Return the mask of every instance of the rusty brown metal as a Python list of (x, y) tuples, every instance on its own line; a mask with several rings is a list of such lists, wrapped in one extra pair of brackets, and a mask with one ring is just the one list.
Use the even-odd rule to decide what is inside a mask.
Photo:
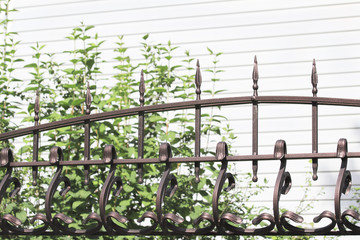
[[(43, 124), (12, 131), (0, 134), (0, 141), (2, 141), (28, 135), (37, 130), (42, 132), (63, 127), (84, 124), (85, 121), (93, 122), (116, 118), (120, 117), (133, 116), (137, 115), (141, 112), (147, 113), (162, 112), (186, 109), (195, 109), (196, 105), (201, 106), (201, 108), (219, 106), (242, 105), (247, 104), (251, 104), (253, 100), (253, 96), (245, 96), (243, 97), (237, 97), (221, 98), (207, 99), (191, 101), (187, 101), (171, 103), (132, 108), (92, 114)], [(360, 100), (356, 99), (336, 98), (315, 97), (293, 96), (259, 96), (255, 98), (259, 104), (267, 103), (282, 104), (291, 104), (312, 105), (314, 101), (319, 105), (336, 106), (360, 107)]]
[(126, 217), (115, 211), (111, 211), (110, 213), (106, 214), (106, 207), (112, 188), (116, 183), (116, 187), (113, 196), (119, 196), (123, 188), (123, 183), (120, 177), (115, 175), (116, 169), (116, 164), (113, 163), (116, 158), (116, 151), (114, 145), (107, 145), (104, 150), (103, 162), (110, 165), (110, 169), (101, 191), (99, 199), (99, 203), (101, 222), (105, 228), (108, 234), (112, 235), (117, 234), (146, 234), (156, 229), (157, 223), (158, 225), (156, 215), (152, 212), (145, 212), (142, 217), (138, 219), (138, 222), (142, 222), (147, 218), (151, 219), (153, 222), (152, 226), (141, 229), (128, 229), (121, 227), (112, 220), (115, 220), (121, 223), (125, 223), (129, 220)]
[[(0, 156), (0, 161), (1, 167), (6, 167), (7, 170), (3, 178), (0, 183), (0, 203), (5, 196), (7, 188), (13, 183), (14, 185), (14, 189), (10, 191), (9, 197), (13, 198), (17, 195), (20, 190), (21, 186), (20, 181), (16, 178), (11, 176), (13, 169), (10, 164), (14, 159), (11, 149), (6, 148), (2, 150)], [(33, 224), (35, 220), (39, 220), (44, 222), (44, 226), (40, 228), (28, 229), (24, 229), (21, 227), (22, 223), (19, 219), (11, 214), (7, 213), (1, 218), (1, 222), (0, 226), (3, 231), (3, 233), (7, 233), (11, 232), (17, 234), (29, 233), (32, 234), (40, 234), (44, 232), (48, 227), (48, 225), (45, 216), (42, 214), (38, 214), (29, 222)]]
[[(258, 78), (259, 80), (258, 65), (257, 58), (255, 55), (254, 60), (254, 64), (252, 76), (253, 82), (253, 91), (252, 112), (252, 154), (254, 155), (258, 155), (258, 104), (256, 98), (258, 95)], [(253, 179), (252, 177), (253, 182), (257, 182), (258, 180), (257, 174), (258, 170), (258, 161), (253, 159), (252, 163), (253, 175)]]
[[(138, 159), (143, 159), (144, 155), (143, 150), (144, 152), (144, 112), (139, 112), (138, 119)], [(141, 70), (140, 82), (139, 87), (139, 92), (140, 96), (139, 100), (140, 104), (140, 108), (144, 106), (144, 100), (145, 88), (144, 75), (143, 70)], [(137, 165), (138, 171), (138, 182), (141, 183), (143, 182), (143, 166), (141, 163)]]
[(57, 213), (52, 217), (52, 201), (55, 193), (57, 189), (62, 181), (64, 184), (64, 189), (60, 190), (59, 195), (65, 197), (66, 193), (70, 191), (71, 187), (71, 183), (69, 179), (63, 174), (62, 175), (63, 166), (60, 165), (59, 162), (63, 161), (63, 152), (61, 148), (54, 146), (50, 152), (50, 157), (49, 161), (52, 166), (57, 166), (56, 172), (50, 184), (45, 196), (45, 209), (47, 224), (56, 232), (60, 231), (65, 234), (69, 235), (74, 234), (92, 234), (98, 232), (102, 226), (102, 222), (99, 216), (95, 213), (91, 213), (87, 216), (83, 222), (85, 224), (92, 220), (97, 222), (97, 226), (92, 226), (91, 228), (78, 230), (68, 226), (70, 224), (74, 222), (74, 220), (63, 213)]
[[(201, 139), (201, 106), (202, 105), (199, 104), (195, 105), (195, 157), (200, 157)], [(196, 100), (198, 103), (201, 99), (201, 89), (202, 79), (199, 60), (197, 60), (196, 69), (195, 79), (196, 89)], [(195, 162), (195, 182), (198, 183), (200, 182), (200, 162)]]
[[(166, 236), (205, 235), (211, 236), (226, 235), (360, 235), (360, 227), (354, 223), (360, 221), (360, 214), (352, 209), (341, 210), (341, 195), (349, 193), (352, 182), (351, 174), (347, 167), (348, 158), (360, 158), (360, 152), (348, 152), (347, 140), (342, 138), (338, 141), (337, 150), (333, 152), (318, 153), (318, 106), (323, 105), (335, 106), (360, 107), (360, 100), (354, 99), (326, 98), (317, 97), (317, 88), (318, 80), (315, 59), (313, 63), (311, 78), (313, 97), (293, 96), (258, 96), (258, 63), (255, 55), (252, 78), (253, 82), (253, 96), (212, 99), (201, 99), (201, 89), (202, 79), (198, 60), (195, 77), (196, 93), (196, 100), (149, 106), (144, 106), (145, 86), (143, 71), (141, 72), (139, 88), (139, 107), (108, 112), (91, 114), (91, 96), (89, 82), (87, 86), (85, 104), (87, 113), (83, 116), (39, 125), (40, 97), (37, 91), (34, 109), (34, 126), (0, 134), (0, 141), (33, 134), (33, 162), (15, 162), (12, 150), (6, 147), (0, 151), (0, 168), (7, 169), (0, 183), (0, 202), (7, 196), (6, 192), (12, 186), (9, 197), (13, 198), (19, 193), (21, 186), (19, 179), (11, 176), (15, 167), (32, 167), (33, 185), (37, 184), (37, 167), (56, 167), (56, 171), (45, 193), (45, 214), (38, 213), (30, 221), (31, 225), (37, 220), (42, 222), (42, 226), (26, 229), (18, 218), (9, 213), (3, 213), (0, 222), (0, 235), (68, 235), (72, 236), (127, 235), (162, 235)], [(286, 169), (287, 162), (295, 159), (312, 160), (313, 177), (314, 182), (318, 177), (318, 159), (342, 160), (335, 188), (334, 203), (334, 212), (326, 210), (313, 219), (313, 228), (301, 228), (303, 217), (289, 210), (281, 212), (280, 197), (290, 191), (292, 183), (291, 174)], [(228, 162), (252, 161), (253, 181), (258, 180), (258, 165), (260, 161), (280, 160), (280, 168), (274, 185), (272, 214), (263, 212), (251, 220), (253, 227), (244, 227), (245, 216), (241, 216), (219, 209), (222, 191), (235, 190), (235, 174), (228, 172)], [(287, 153), (286, 140), (278, 140), (275, 145), (273, 154), (259, 154), (258, 148), (259, 108), (263, 103), (286, 104), (300, 104), (312, 106), (312, 151), (308, 153)], [(215, 156), (200, 156), (201, 146), (201, 109), (207, 107), (252, 104), (252, 153), (248, 155), (235, 155), (229, 156), (227, 143), (222, 142), (217, 143)], [(211, 212), (204, 212), (193, 221), (193, 228), (187, 228), (183, 226), (184, 219), (190, 216), (179, 216), (173, 213), (165, 212), (166, 206), (165, 196), (170, 197), (176, 194), (178, 183), (171, 167), (173, 163), (195, 163), (195, 180), (197, 184), (200, 180), (200, 163), (222, 163), (212, 193), (212, 205)], [(144, 135), (145, 117), (147, 113), (171, 111), (181, 109), (195, 109), (195, 148), (193, 157), (173, 157), (170, 143), (162, 143), (159, 147), (159, 158), (144, 158)], [(143, 213), (138, 222), (151, 222), (150, 226), (131, 229), (126, 227), (131, 219), (114, 210), (107, 211), (109, 199), (120, 195), (126, 181), (116, 174), (117, 166), (124, 164), (137, 165), (138, 183), (144, 183), (143, 164), (154, 164), (165, 166), (154, 199), (155, 208)], [(64, 166), (84, 166), (85, 185), (90, 183), (90, 166), (106, 166), (107, 175), (99, 196), (99, 214), (90, 212), (83, 222), (84, 229), (76, 229), (69, 226), (75, 221), (65, 214), (57, 211), (52, 204), (53, 198), (59, 186), (64, 186), (60, 193), (61, 197), (71, 190), (71, 182), (66, 176), (66, 171), (62, 171)], [(114, 145), (107, 145), (103, 152), (103, 159), (91, 159), (90, 132), (91, 122), (126, 116), (138, 116), (138, 157), (134, 159), (118, 159)], [(63, 150), (58, 146), (51, 147), (49, 161), (39, 161), (39, 134), (48, 130), (84, 124), (84, 159), (63, 162)], [(327, 219), (327, 223), (316, 227), (322, 219)], [(115, 188), (113, 195), (110, 191)]]
[[(287, 149), (286, 146), (286, 142), (283, 140), (278, 140), (275, 145), (274, 156), (280, 160), (280, 167), (274, 189), (273, 200), (273, 207), (275, 223), (278, 231), (282, 233), (297, 234), (326, 234), (330, 232), (336, 225), (335, 216), (331, 211), (325, 210), (318, 216), (313, 219), (313, 223), (319, 223), (322, 219), (326, 218), (330, 220), (330, 223), (322, 227), (318, 228), (302, 228), (297, 226), (303, 222), (303, 217), (296, 213), (291, 211), (285, 211), (280, 216), (280, 209), (279, 204), (281, 195), (286, 195), (290, 190), (292, 185), (292, 181), (290, 173), (286, 171), (286, 165), (287, 161), (286, 156)], [(296, 226), (291, 223), (291, 222), (295, 222)]]
[[(37, 130), (36, 129), (33, 133), (33, 162), (37, 162), (38, 161), (38, 157), (39, 139), (39, 131)], [(35, 121), (34, 125), (37, 126), (39, 125), (39, 121), (40, 101), (40, 97), (39, 90), (37, 90), (36, 93), (36, 95), (34, 107), (34, 114), (35, 112), (34, 121)], [(37, 167), (32, 167), (32, 174), (33, 180), (32, 185), (35, 186), (37, 185), (38, 170)]]
[[(199, 217), (193, 220), (193, 225), (198, 226), (198, 228), (185, 228), (178, 225), (184, 222), (184, 218), (172, 213), (163, 213), (163, 209), (164, 201), (165, 196), (172, 197), (175, 193), (178, 187), (178, 183), (176, 178), (174, 174), (170, 174), (171, 168), (171, 164), (169, 160), (172, 155), (171, 147), (169, 143), (162, 143), (160, 146), (159, 156), (159, 160), (166, 163), (165, 171), (162, 177), (158, 188), (156, 202), (156, 208), (157, 218), (163, 232), (166, 232), (170, 230), (174, 233), (183, 235), (192, 234), (206, 234), (211, 232), (215, 225), (212, 215), (206, 212), (202, 213)], [(204, 221), (210, 223), (208, 226), (200, 227), (200, 223)], [(170, 187), (167, 186), (170, 184)]]
[[(312, 105), (312, 152), (317, 154), (318, 150), (318, 105), (316, 101), (314, 101)], [(311, 82), (313, 87), (312, 91), (314, 99), (315, 98), (317, 97), (318, 88), (317, 90), (318, 78), (316, 67), (315, 59), (314, 58), (313, 62), (311, 78)], [(313, 174), (312, 178), (315, 182), (318, 178), (317, 172), (318, 170), (318, 159), (313, 157), (312, 162)]]
[[(85, 127), (84, 132), (84, 155), (85, 161), (90, 160), (90, 121), (88, 120), (86, 120), (84, 126)], [(90, 90), (90, 86), (88, 81), (87, 83), (87, 87), (85, 103), (86, 105), (86, 115), (90, 115), (91, 111), (91, 104), (92, 100)], [(86, 185), (88, 185), (90, 180), (90, 166), (84, 166), (84, 178), (85, 176), (84, 183)]]

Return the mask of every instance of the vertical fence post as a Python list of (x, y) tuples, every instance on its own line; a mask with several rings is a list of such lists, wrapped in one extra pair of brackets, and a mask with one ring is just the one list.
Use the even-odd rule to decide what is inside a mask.
[[(201, 133), (201, 106), (196, 104), (195, 109), (195, 157), (200, 157), (200, 153)], [(197, 65), (195, 77), (196, 91), (196, 100), (200, 100), (201, 98), (201, 89), (202, 79), (199, 60), (197, 60)], [(200, 182), (200, 176), (199, 178), (200, 172), (200, 162), (195, 162), (195, 182), (198, 183)]]
[[(255, 55), (254, 60), (254, 64), (252, 76), (253, 82), (253, 88), (252, 109), (252, 155), (258, 155), (258, 103), (256, 99), (258, 95), (258, 85), (257, 83), (259, 78), (258, 71), (257, 57)], [(257, 182), (258, 178), (257, 176), (258, 168), (258, 161), (253, 159), (252, 164), (253, 176), (252, 178), (253, 182)]]
[[(90, 160), (90, 121), (86, 119), (84, 128), (85, 127), (84, 132), (85, 130), (84, 137), (84, 155), (85, 161)], [(87, 82), (86, 101), (86, 115), (90, 115), (91, 112), (91, 108), (90, 110), (92, 100), (91, 97), (89, 82)], [(84, 184), (87, 185), (89, 184), (90, 165), (85, 165), (84, 168)]]
[[(145, 112), (141, 111), (138, 116), (138, 159), (142, 159), (144, 155), (143, 151), (144, 149), (144, 113)], [(143, 70), (141, 70), (141, 74), (139, 88), (140, 97), (139, 100), (140, 104), (140, 108), (144, 106), (144, 96), (145, 90), (144, 75)], [(137, 164), (138, 176), (138, 183), (142, 183), (143, 181), (143, 164)]]
[[(318, 153), (318, 104), (316, 100), (312, 102), (312, 152), (314, 153)], [(313, 97), (316, 98), (317, 96), (318, 88), (317, 90), (318, 78), (316, 67), (316, 63), (314, 58), (313, 62), (311, 78), (313, 89), (312, 88)], [(312, 162), (313, 174), (312, 178), (316, 181), (318, 178), (317, 174), (318, 168), (318, 159), (313, 157)]]
[[(33, 162), (37, 162), (38, 160), (39, 135), (39, 131), (37, 130), (36, 129), (33, 133)], [(37, 126), (39, 125), (39, 118), (40, 102), (39, 89), (38, 91), (37, 89), (36, 94), (34, 109), (34, 114), (35, 112), (34, 121), (35, 121), (34, 125)], [(37, 185), (37, 181), (38, 171), (37, 167), (32, 167), (32, 174), (33, 180), (32, 185), (35, 186)]]

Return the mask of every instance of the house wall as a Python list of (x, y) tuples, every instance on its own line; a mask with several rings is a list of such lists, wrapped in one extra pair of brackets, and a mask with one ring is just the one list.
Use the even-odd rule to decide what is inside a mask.
[[(18, 32), (21, 42), (18, 48), (18, 56), (29, 62), (34, 51), (29, 47), (38, 43), (46, 45), (45, 51), (60, 53), (58, 58), (67, 58), (63, 51), (72, 48), (72, 42), (64, 38), (71, 33), (72, 28), (82, 22), (88, 25), (95, 25), (93, 32), (97, 32), (100, 40), (106, 40), (101, 49), (105, 62), (100, 65), (105, 81), (100, 81), (99, 86), (111, 84), (111, 76), (115, 73), (113, 49), (118, 35), (123, 35), (132, 59), (140, 61), (142, 57), (140, 50), (143, 35), (149, 33), (151, 41), (165, 43), (169, 40), (180, 48), (175, 53), (174, 64), (182, 59), (185, 50), (189, 50), (194, 58), (200, 59), (203, 75), (203, 89), (212, 88), (211, 75), (203, 70), (212, 67), (212, 58), (208, 55), (207, 47), (216, 52), (222, 52), (218, 68), (226, 71), (218, 75), (222, 79), (216, 86), (227, 91), (215, 97), (240, 96), (252, 95), (252, 82), (251, 78), (254, 54), (259, 61), (259, 96), (270, 95), (312, 96), (312, 89), (310, 77), (313, 57), (316, 61), (319, 80), (318, 97), (358, 98), (360, 89), (360, 14), (360, 1), (323, 0), (301, 1), (266, 1), (230, 0), (226, 1), (208, 0), (141, 1), (91, 0), (67, 0), (37, 1), (13, 0), (11, 5), (19, 11), (11, 14), (11, 31)], [(259, 109), (259, 153), (268, 154), (273, 152), (274, 144), (277, 139), (285, 139), (288, 145), (288, 153), (311, 152), (311, 106), (263, 105)], [(338, 138), (347, 138), (349, 143), (349, 151), (360, 151), (360, 110), (355, 108), (319, 106), (319, 152), (335, 152)], [(314, 186), (305, 198), (313, 208), (305, 212), (306, 221), (311, 221), (312, 217), (327, 209), (333, 211), (334, 186), (340, 165), (340, 159), (319, 160), (319, 180), (310, 184)], [(227, 117), (238, 138), (233, 144), (232, 154), (251, 154), (251, 107), (247, 106), (223, 107), (221, 113)], [(288, 195), (282, 197), (281, 206), (294, 211), (300, 203), (298, 198), (303, 198), (310, 173), (311, 163), (305, 160), (289, 161), (288, 168), (293, 178), (293, 186)], [(263, 180), (267, 179), (269, 188), (260, 196), (254, 196), (254, 203), (268, 206), (271, 212), (272, 191), (279, 165), (279, 161), (259, 162), (259, 184), (264, 185)], [(359, 186), (359, 159), (350, 159), (349, 168), (352, 172), (354, 186)], [(242, 177), (251, 170), (250, 162), (233, 165), (233, 170)], [(213, 149), (219, 139), (211, 137), (208, 146)], [(353, 195), (349, 194), (343, 202), (344, 206), (354, 202), (349, 200)], [(22, 78), (28, 80), (32, 77), (28, 74), (18, 71)], [(203, 137), (202, 146), (208, 145), (207, 138)], [(244, 189), (248, 186), (246, 181), (238, 186)], [(211, 97), (203, 93), (203, 98)], [(315, 203), (311, 200), (322, 200)]]

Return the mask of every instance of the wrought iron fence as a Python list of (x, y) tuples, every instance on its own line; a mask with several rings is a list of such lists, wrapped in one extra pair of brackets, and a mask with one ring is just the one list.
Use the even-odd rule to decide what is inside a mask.
[[(93, 114), (90, 113), (91, 97), (89, 85), (86, 96), (86, 115), (74, 118), (43, 124), (39, 124), (39, 94), (36, 95), (34, 126), (0, 134), (0, 141), (33, 134), (33, 162), (14, 162), (13, 151), (8, 148), (1, 149), (0, 166), (7, 170), (0, 184), (0, 202), (5, 196), (7, 188), (13, 184), (14, 188), (10, 193), (10, 197), (14, 197), (20, 190), (21, 185), (19, 180), (12, 176), (13, 168), (18, 167), (32, 168), (33, 185), (37, 185), (38, 167), (58, 167), (47, 190), (45, 200), (45, 214), (38, 213), (30, 222), (38, 220), (44, 223), (40, 228), (23, 229), (21, 220), (8, 213), (2, 213), (0, 235), (165, 235), (347, 235), (360, 234), (360, 227), (354, 223), (360, 220), (360, 214), (350, 209), (341, 211), (341, 195), (349, 192), (351, 185), (351, 175), (347, 168), (348, 158), (360, 158), (360, 152), (348, 152), (346, 139), (339, 139), (336, 152), (318, 153), (318, 105), (360, 107), (360, 100), (354, 99), (327, 98), (317, 97), (317, 85), (318, 79), (314, 60), (311, 78), (313, 97), (293, 96), (258, 96), (258, 70), (256, 58), (253, 73), (253, 96), (201, 100), (201, 90), (202, 78), (198, 62), (195, 76), (196, 92), (196, 100), (149, 106), (144, 106), (145, 86), (143, 72), (141, 75), (139, 91), (140, 95), (140, 107)], [(334, 200), (335, 212), (324, 211), (312, 220), (316, 223), (328, 218), (328, 225), (317, 228), (303, 228), (299, 226), (304, 219), (292, 211), (280, 212), (279, 204), (281, 195), (288, 194), (292, 183), (290, 173), (286, 171), (286, 162), (295, 159), (312, 159), (313, 180), (317, 180), (318, 159), (338, 158), (341, 165), (336, 183)], [(228, 191), (235, 187), (235, 178), (227, 169), (228, 163), (238, 161), (252, 161), (253, 181), (257, 182), (258, 161), (279, 160), (280, 166), (273, 192), (273, 213), (262, 213), (251, 221), (259, 228), (244, 228), (240, 226), (243, 221), (242, 217), (229, 212), (223, 213), (219, 211), (219, 197), (222, 191)], [(275, 144), (273, 154), (258, 154), (258, 108), (262, 103), (311, 105), (312, 111), (312, 153), (287, 154), (286, 141), (278, 140)], [(115, 211), (107, 213), (106, 207), (111, 191), (115, 187), (114, 195), (120, 194), (123, 184), (120, 176), (115, 175), (116, 166), (123, 164), (137, 164), (139, 184), (143, 182), (143, 164), (166, 165), (156, 195), (156, 212), (145, 212), (138, 221), (150, 220), (152, 225), (141, 229), (127, 229), (118, 225), (116, 221), (123, 223), (127, 221), (126, 217)], [(177, 178), (170, 172), (171, 164), (195, 162), (195, 182), (200, 181), (200, 162), (218, 162), (222, 164), (213, 191), (211, 213), (204, 212), (193, 222), (198, 228), (187, 229), (178, 226), (184, 219), (172, 213), (165, 213), (163, 203), (165, 195), (171, 197), (177, 189)], [(227, 144), (223, 142), (217, 143), (215, 156), (200, 156), (201, 118), (201, 110), (205, 107), (252, 104), (252, 155), (241, 155), (229, 156)], [(90, 213), (83, 223), (96, 222), (94, 227), (86, 229), (75, 229), (68, 226), (73, 220), (63, 213), (53, 213), (52, 200), (59, 185), (63, 182), (65, 187), (59, 192), (63, 197), (70, 189), (70, 182), (63, 170), (63, 166), (84, 166), (85, 185), (90, 183), (90, 165), (107, 165), (108, 173), (98, 200), (100, 214)], [(170, 111), (181, 109), (195, 109), (195, 155), (191, 157), (173, 157), (169, 143), (161, 143), (158, 158), (144, 158), (144, 127), (145, 115), (149, 113)], [(127, 116), (138, 116), (138, 159), (118, 159), (114, 146), (108, 145), (104, 148), (102, 160), (90, 159), (90, 127), (93, 122)], [(84, 160), (64, 161), (62, 148), (55, 146), (51, 148), (49, 161), (39, 161), (39, 134), (46, 131), (74, 125), (84, 125)], [(224, 188), (226, 181), (229, 185)]]

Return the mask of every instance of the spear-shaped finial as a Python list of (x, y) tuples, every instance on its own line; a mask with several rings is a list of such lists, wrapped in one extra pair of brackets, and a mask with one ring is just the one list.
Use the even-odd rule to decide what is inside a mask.
[[(90, 160), (90, 122), (91, 121), (87, 120), (85, 122), (84, 128), (85, 126), (84, 147), (84, 156), (85, 160)], [(86, 110), (86, 115), (90, 115), (91, 109), (90, 110), (92, 99), (90, 89), (89, 80), (87, 83), (86, 100), (85, 98)], [(90, 180), (90, 166), (86, 166), (85, 164), (84, 169), (84, 184), (87, 185), (89, 184)]]
[(196, 88), (197, 100), (200, 100), (201, 89), (202, 79), (200, 68), (200, 64), (198, 59), (197, 61), (197, 65), (196, 63), (197, 68), (196, 69), (195, 80)]
[(145, 89), (144, 74), (142, 69), (141, 71), (141, 75), (139, 89), (140, 97), (139, 102), (140, 100), (140, 105), (143, 106), (144, 104), (144, 97)]
[[(138, 125), (138, 158), (141, 159), (143, 158), (144, 154), (144, 112), (139, 112)], [(145, 82), (144, 81), (144, 73), (142, 69), (141, 71), (140, 81), (139, 88), (139, 92), (140, 96), (139, 100), (140, 104), (140, 108), (144, 106)], [(143, 164), (137, 164), (138, 178), (138, 183), (143, 183)]]
[[(200, 157), (200, 153), (201, 133), (201, 105), (196, 105), (195, 108), (195, 157)], [(199, 60), (197, 60), (195, 78), (196, 92), (196, 96), (197, 94), (196, 100), (200, 100), (201, 98), (201, 89), (202, 79)], [(198, 183), (200, 182), (200, 162), (195, 162), (195, 182)]]
[(39, 116), (40, 104), (39, 89), (37, 89), (36, 94), (34, 109), (34, 113), (35, 113), (34, 119), (36, 123), (36, 126), (39, 120)]
[[(253, 120), (252, 141), (252, 145), (253, 155), (258, 155), (258, 105), (257, 101), (253, 98)], [(254, 63), (252, 76), (253, 82), (253, 97), (259, 96), (258, 95), (258, 91), (257, 93), (258, 87), (258, 78), (259, 80), (258, 69), (257, 59), (256, 54), (254, 58)], [(252, 163), (253, 175), (253, 179), (252, 177), (253, 182), (257, 182), (258, 180), (257, 174), (258, 170), (258, 161), (253, 159)]]
[(255, 54), (254, 60), (254, 64), (252, 76), (253, 82), (253, 87), (254, 93), (253, 91), (253, 96), (258, 96), (258, 91), (257, 93), (258, 88), (258, 84), (257, 83), (259, 78), (258, 71), (258, 67), (257, 58)]
[[(40, 96), (39, 89), (37, 89), (36, 94), (35, 102), (34, 107), (34, 118), (35, 122), (34, 124), (35, 126), (39, 125), (39, 120), (40, 102)], [(39, 132), (37, 131), (35, 131), (33, 137), (33, 161), (36, 162), (38, 161), (38, 150), (39, 136)], [(33, 180), (32, 185), (35, 186), (37, 185), (38, 170), (37, 167), (32, 167), (32, 172)]]
[[(312, 147), (313, 153), (317, 153), (318, 151), (318, 105), (316, 101), (314, 101), (312, 105)], [(318, 91), (317, 86), (318, 82), (318, 78), (315, 59), (313, 59), (312, 68), (311, 78), (311, 82), (313, 87), (312, 89), (313, 97), (317, 97), (317, 93)], [(312, 161), (313, 177), (312, 177), (315, 182), (318, 178), (317, 171), (318, 173), (318, 159), (313, 157)]]
[(317, 97), (317, 93), (318, 91), (317, 87), (318, 81), (318, 77), (317, 72), (315, 59), (313, 59), (313, 64), (312, 69), (311, 80), (313, 87), (312, 91), (313, 95), (313, 97)]
[(91, 110), (90, 110), (92, 99), (90, 91), (90, 87), (89, 82), (87, 82), (87, 86), (86, 99), (86, 115), (89, 115)]

